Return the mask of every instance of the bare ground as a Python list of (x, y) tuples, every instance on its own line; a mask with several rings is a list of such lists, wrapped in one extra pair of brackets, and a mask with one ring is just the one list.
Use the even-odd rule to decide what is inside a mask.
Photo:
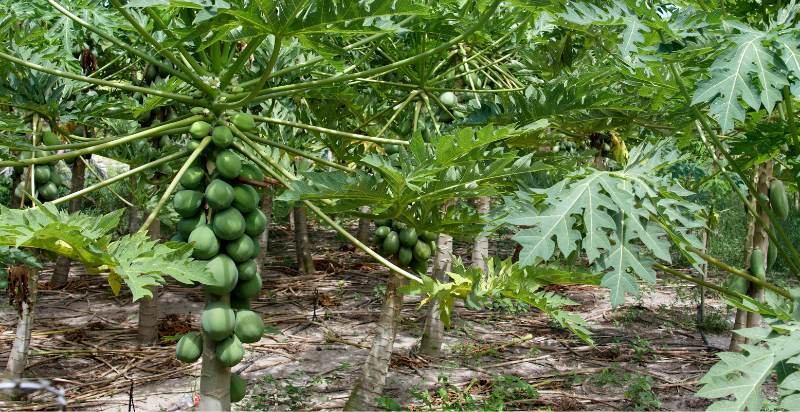
[[(661, 402), (660, 409), (702, 410), (708, 403), (693, 396), (697, 381), (715, 360), (714, 352), (727, 346), (727, 335), (710, 336), (711, 346), (705, 346), (692, 321), (695, 309), (687, 285), (662, 282), (622, 310), (611, 311), (606, 290), (583, 286), (553, 289), (581, 304), (573, 309), (590, 322), (596, 345), (590, 346), (553, 324), (541, 314), (508, 304), (477, 312), (459, 306), (447, 334), (445, 353), (441, 359), (415, 354), (424, 314), (415, 297), (406, 297), (401, 326), (393, 356), (385, 397), (413, 410), (459, 405), (469, 410), (500, 396), (508, 409), (597, 410), (626, 410), (643, 407), (654, 394)], [(342, 408), (370, 344), (370, 334), (379, 312), (386, 271), (363, 254), (350, 251), (342, 239), (327, 231), (312, 231), (317, 274), (308, 277), (294, 272), (292, 240), (286, 228), (275, 228), (270, 240), (271, 260), (262, 270), (264, 289), (252, 308), (262, 314), (269, 331), (258, 344), (248, 345), (245, 360), (233, 369), (248, 380), (249, 396), (236, 407), (240, 410), (333, 410)], [(77, 268), (65, 290), (40, 290), (28, 376), (47, 379), (64, 389), (71, 408), (111, 411), (129, 410), (131, 400), (136, 411), (190, 410), (199, 382), (199, 363), (187, 366), (173, 359), (174, 341), (155, 348), (136, 348), (137, 306), (125, 292), (114, 298), (103, 278), (84, 274)], [(204, 298), (201, 290), (168, 285), (160, 297), (161, 335), (166, 338), (197, 328)], [(16, 314), (6, 305), (0, 309), (0, 361), (5, 361), (13, 338)], [(0, 403), (2, 410), (56, 409), (51, 395), (36, 392), (25, 401)], [(509, 242), (492, 242), (492, 252), (507, 255), (512, 251)], [(709, 300), (710, 311), (724, 311), (718, 300)], [(469, 256), (463, 245), (456, 245), (458, 254)]]

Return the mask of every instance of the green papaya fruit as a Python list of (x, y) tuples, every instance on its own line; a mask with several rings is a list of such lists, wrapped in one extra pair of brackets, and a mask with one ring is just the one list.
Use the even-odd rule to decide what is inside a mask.
[(398, 232), (408, 227), (408, 225), (402, 222), (398, 221), (393, 221), (393, 229)]
[(437, 241), (438, 239), (438, 234), (430, 231), (425, 230), (421, 232), (419, 236), (424, 240), (429, 242), (432, 241)]
[(413, 251), (413, 255), (416, 260), (422, 261), (426, 261), (430, 258), (431, 254), (431, 250), (428, 244), (422, 241), (418, 241), (414, 246)]
[(243, 131), (250, 131), (255, 130), (256, 126), (254, 119), (251, 115), (244, 113), (237, 113), (232, 116), (232, 122), (235, 126)]
[(186, 241), (193, 244), (193, 256), (194, 258), (203, 260), (212, 258), (218, 254), (220, 248), (220, 244), (212, 229), (206, 225), (201, 225), (193, 230)]
[(216, 170), (220, 175), (226, 179), (235, 179), (240, 175), (242, 168), (242, 162), (240, 156), (228, 149), (224, 150), (221, 150), (216, 156), (215, 160)]
[(264, 175), (259, 168), (252, 164), (248, 163), (242, 165), (242, 169), (239, 176), (255, 181), (259, 181), (259, 182), (264, 180)]
[(392, 231), (390, 227), (385, 226), (381, 226), (377, 228), (375, 232), (375, 236), (380, 239), (383, 239)]
[(205, 290), (211, 294), (222, 295), (231, 292), (236, 287), (238, 279), (238, 270), (235, 263), (231, 258), (224, 254), (219, 254), (207, 262), (206, 266), (207, 270), (214, 278), (214, 283), (204, 285)]
[(242, 236), (245, 232), (245, 220), (241, 213), (236, 208), (229, 208), (215, 214), (212, 220), (212, 225), (214, 232), (218, 238), (225, 240), (235, 240)]
[(267, 219), (265, 214), (261, 210), (257, 209), (249, 213), (245, 217), (245, 233), (249, 236), (255, 238), (266, 230), (267, 223)]
[(411, 249), (406, 247), (400, 247), (398, 254), (398, 261), (401, 265), (406, 266), (408, 266), (411, 262), (413, 258), (413, 253)]
[(386, 153), (386, 154), (391, 155), (395, 154), (400, 152), (401, 148), (400, 145), (396, 144), (387, 144), (383, 146)]
[(215, 179), (210, 182), (205, 191), (205, 199), (210, 207), (216, 210), (222, 210), (230, 207), (234, 200), (234, 188), (226, 182), (220, 179)]
[(48, 201), (55, 200), (58, 196), (58, 189), (56, 185), (52, 182), (48, 181), (43, 185), (38, 188), (38, 195), (41, 200)]
[(45, 184), (50, 181), (51, 175), (51, 170), (49, 166), (43, 165), (36, 165), (34, 168), (34, 180), (37, 185), (41, 185)]
[(50, 131), (47, 131), (43, 133), (42, 138), (42, 143), (47, 146), (50, 146), (57, 145), (61, 144), (61, 141), (58, 135)]
[(241, 310), (236, 313), (236, 320), (234, 332), (241, 342), (246, 343), (254, 343), (259, 341), (263, 335), (264, 327), (263, 321), (260, 315), (250, 310)]
[(226, 338), (217, 344), (215, 348), (215, 353), (218, 360), (224, 365), (228, 367), (236, 366), (244, 357), (244, 348), (241, 341), (234, 335)]
[(207, 304), (201, 315), (201, 327), (208, 337), (217, 342), (229, 337), (232, 333), (235, 326), (235, 314), (228, 304), (220, 301), (214, 301)]
[(211, 131), (211, 125), (204, 121), (195, 121), (190, 127), (189, 133), (195, 138), (201, 139), (207, 136)]
[(212, 134), (212, 141), (214, 145), (220, 148), (226, 148), (230, 146), (233, 141), (233, 135), (231, 130), (227, 126), (221, 125), (214, 128)]
[(754, 248), (751, 253), (750, 262), (750, 273), (755, 277), (763, 279), (765, 276), (764, 259), (764, 255), (761, 249), (757, 248)]
[(240, 402), (246, 395), (246, 382), (239, 374), (231, 374), (230, 389), (229, 391), (230, 395), (230, 402), (235, 403)]
[(196, 216), (200, 211), (202, 205), (203, 195), (201, 192), (190, 190), (181, 190), (176, 193), (173, 199), (173, 207), (178, 214), (183, 217), (189, 217)]
[(399, 237), (397, 232), (391, 231), (386, 237), (383, 241), (382, 246), (382, 251), (386, 256), (390, 256), (398, 252), (400, 245)]
[(770, 241), (769, 244), (768, 249), (767, 270), (770, 271), (772, 270), (775, 263), (777, 259), (778, 253), (778, 249), (774, 242)]
[(187, 189), (196, 190), (203, 184), (205, 175), (204, 171), (201, 167), (196, 165), (193, 165), (189, 167), (181, 178), (180, 181), (181, 186)]
[(177, 232), (181, 235), (186, 239), (189, 237), (193, 230), (194, 230), (198, 227), (206, 224), (206, 220), (205, 215), (201, 213), (193, 217), (183, 218), (177, 223), (176, 228)]
[(255, 276), (250, 279), (245, 281), (240, 281), (232, 292), (232, 295), (240, 299), (246, 299), (251, 300), (257, 297), (260, 293), (262, 285), (262, 280), (260, 276)]
[(244, 214), (251, 212), (257, 208), (259, 203), (259, 194), (252, 186), (245, 184), (241, 184), (234, 187), (234, 194), (233, 207), (234, 207)]
[(258, 265), (254, 259), (250, 259), (237, 265), (237, 267), (239, 278), (238, 276), (239, 281), (250, 281), (253, 277), (258, 276)]
[(183, 335), (179, 340), (176, 346), (176, 358), (180, 361), (186, 363), (195, 363), (200, 357), (202, 355), (203, 347), (202, 335), (196, 332), (190, 332)]
[(402, 245), (410, 248), (415, 246), (417, 242), (418, 238), (416, 230), (413, 228), (407, 228), (399, 231), (399, 239)]
[(226, 253), (235, 262), (242, 263), (255, 257), (256, 249), (255, 242), (246, 234), (235, 240), (228, 242), (225, 247)]
[(789, 212), (789, 207), (788, 200), (783, 182), (776, 179), (771, 182), (769, 188), (769, 197), (770, 205), (777, 216), (783, 219), (787, 219)]

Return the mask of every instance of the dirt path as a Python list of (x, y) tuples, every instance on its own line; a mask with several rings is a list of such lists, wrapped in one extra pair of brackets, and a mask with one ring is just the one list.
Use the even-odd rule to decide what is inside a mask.
[[(701, 410), (708, 403), (691, 395), (699, 378), (715, 360), (714, 349), (705, 347), (693, 325), (694, 308), (685, 285), (662, 283), (622, 310), (611, 311), (606, 291), (590, 287), (559, 288), (555, 290), (581, 304), (574, 310), (590, 321), (596, 346), (590, 346), (549, 322), (545, 316), (505, 301), (479, 312), (458, 308), (446, 340), (446, 356), (440, 359), (421, 357), (414, 352), (425, 312), (417, 307), (418, 298), (407, 297), (387, 388), (386, 405), (395, 403), (414, 409), (459, 405), (466, 409), (491, 408), (492, 402), (503, 401), (508, 409), (550, 408), (554, 410), (599, 409), (625, 409), (654, 407), (656, 397), (664, 409)], [(386, 271), (362, 254), (351, 252), (340, 238), (329, 232), (313, 231), (317, 275), (301, 276), (292, 270), (291, 238), (286, 229), (271, 234), (272, 259), (262, 271), (264, 290), (252, 308), (262, 314), (269, 332), (258, 344), (248, 345), (245, 360), (233, 369), (249, 380), (249, 396), (237, 406), (241, 410), (334, 410), (342, 407), (370, 343), (370, 334), (378, 313)], [(29, 363), (30, 376), (50, 379), (65, 389), (71, 408), (115, 411), (127, 410), (131, 396), (137, 411), (189, 410), (198, 384), (199, 364), (185, 366), (173, 359), (174, 341), (157, 348), (135, 348), (136, 304), (130, 303), (130, 294), (113, 297), (103, 279), (89, 275), (75, 276), (64, 291), (42, 291)], [(168, 285), (161, 298), (162, 338), (198, 328), (203, 301), (202, 290)], [(7, 306), (0, 309), (0, 361), (5, 361), (13, 334), (15, 315)], [(0, 404), (3, 410), (53, 408), (52, 397), (35, 393), (28, 402)], [(717, 336), (710, 341), (724, 348), (726, 336)], [(510, 253), (512, 248), (507, 242), (499, 242), (501, 252)], [(718, 301), (710, 300), (711, 312), (722, 310)]]

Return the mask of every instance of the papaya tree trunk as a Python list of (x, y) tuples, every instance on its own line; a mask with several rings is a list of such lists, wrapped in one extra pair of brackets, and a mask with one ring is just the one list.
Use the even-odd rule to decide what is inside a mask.
[[(763, 258), (762, 267), (766, 268), (766, 260), (768, 256), (768, 252), (769, 240), (766, 228), (756, 223), (753, 239), (753, 249), (761, 249)], [(772, 178), (773, 166), (773, 161), (768, 161), (761, 165), (758, 175), (758, 182), (757, 189), (760, 196), (768, 196), (769, 184)], [(748, 292), (749, 296), (760, 302), (764, 302), (764, 290), (756, 285), (751, 283)], [(762, 320), (760, 313), (748, 312), (746, 327), (760, 327)], [(758, 207), (757, 210), (761, 219), (768, 225), (771, 223), (766, 209)]]
[[(201, 371), (200, 386), (200, 396), (199, 411), (231, 411), (230, 392), (230, 385), (231, 373), (230, 368), (222, 364), (217, 358), (215, 354), (215, 342), (207, 335), (203, 332), (203, 347)], [(224, 295), (221, 299), (229, 304), (229, 295)]]
[[(138, 341), (141, 346), (152, 346), (158, 344), (158, 295), (159, 291), (158, 287), (151, 287), (152, 297), (142, 297), (139, 302), (138, 337)], [(148, 229), (148, 233), (153, 240), (159, 241), (161, 232), (159, 219), (155, 219)]]
[(273, 203), (271, 194), (265, 193), (262, 198), (261, 209), (266, 218), (266, 227), (260, 236), (259, 241), (261, 247), (257, 259), (257, 264), (262, 269), (265, 264), (267, 255), (269, 248), (269, 229), (271, 221)]
[(362, 369), (362, 375), (356, 383), (344, 408), (345, 411), (362, 411), (377, 410), (377, 399), (382, 396), (386, 381), (394, 343), (400, 319), (403, 302), (403, 296), (398, 292), (403, 282), (401, 277), (395, 274), (391, 274), (386, 288), (384, 301), (370, 351)]
[[(755, 229), (755, 220), (745, 207), (745, 212), (747, 224), (747, 232), (744, 247), (744, 260), (742, 266), (748, 271), (750, 262), (750, 256), (752, 252)], [(746, 311), (737, 308), (734, 323), (732, 330), (738, 330), (746, 327), (748, 315)], [(745, 343), (745, 338), (735, 333), (731, 333), (731, 340), (729, 346), (729, 351), (737, 352), (741, 352), (741, 345)], [(748, 200), (753, 207), (756, 207), (756, 199), (752, 197)], [(753, 179), (757, 185), (757, 172)]]
[[(370, 228), (371, 222), (368, 218), (360, 217), (358, 223), (358, 227), (356, 236), (358, 240), (364, 243), (369, 243), (370, 239)], [(370, 209), (369, 206), (362, 206), (359, 208), (359, 212), (364, 213), (370, 213)]]
[[(62, 288), (66, 285), (70, 271), (72, 261), (68, 258), (63, 256), (59, 256), (56, 261), (53, 273), (49, 283), (50, 288)], [(75, 192), (84, 188), (85, 180), (85, 163), (79, 159), (75, 159), (72, 166), (72, 173), (70, 191)], [(71, 200), (69, 204), (69, 213), (75, 213), (81, 210), (82, 202), (82, 197), (76, 197)]]
[[(34, 319), (34, 310), (37, 299), (38, 270), (25, 266), (15, 266), (8, 269), (9, 280), (9, 287), (14, 287), (16, 296), (17, 306), (19, 316), (16, 330), (7, 362), (5, 375), (8, 379), (23, 379), (29, 350)], [(18, 393), (12, 393), (12, 397), (18, 397)]]
[[(420, 343), (420, 352), (429, 355), (437, 355), (440, 353), (444, 335), (444, 327), (440, 317), (439, 301), (433, 299), (428, 305), (423, 331)], [(452, 236), (444, 234), (440, 234), (437, 240), (437, 250), (434, 262), (433, 273), (433, 278), (439, 281), (446, 281), (446, 272), (450, 271), (452, 263), (453, 240)]]
[[(472, 266), (475, 267), (480, 268), (485, 271), (486, 267), (485, 259), (489, 253), (489, 241), (487, 236), (477, 235), (474, 241), (471, 262)], [(491, 205), (491, 197), (485, 196), (477, 198), (476, 208), (479, 215), (484, 216), (489, 213)]]
[(315, 268), (312, 256), (310, 252), (310, 242), (308, 234), (308, 230), (307, 219), (305, 209), (301, 206), (296, 206), (293, 210), (295, 233), (296, 255), (298, 270), (303, 273), (312, 274), (315, 272)]

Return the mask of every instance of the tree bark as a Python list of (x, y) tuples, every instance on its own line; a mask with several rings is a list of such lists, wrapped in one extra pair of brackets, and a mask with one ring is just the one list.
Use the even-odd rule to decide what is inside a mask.
[[(71, 267), (71, 259), (60, 255), (57, 259), (52, 276), (49, 282), (50, 288), (63, 288), (67, 282)], [(83, 189), (85, 182), (85, 163), (76, 158), (72, 166), (72, 173), (70, 189), (72, 193)], [(69, 213), (75, 213), (81, 210), (82, 203), (82, 197), (76, 197), (71, 200), (69, 204)]]
[(400, 319), (403, 302), (403, 296), (398, 292), (403, 282), (401, 277), (392, 273), (386, 286), (385, 298), (371, 348), (362, 370), (362, 376), (356, 383), (344, 408), (345, 411), (360, 411), (377, 410), (377, 399), (382, 396), (386, 381), (394, 343)]
[[(153, 297), (142, 297), (139, 302), (138, 337), (138, 341), (141, 346), (152, 346), (158, 344), (158, 298), (159, 290), (157, 286), (150, 289), (152, 293)], [(155, 219), (148, 229), (148, 232), (152, 240), (160, 241), (160, 225), (161, 223), (159, 219)]]
[[(36, 305), (37, 297), (38, 270), (24, 266), (18, 266), (9, 270), (9, 277), (25, 277), (27, 286), (27, 300), (22, 299), (16, 330), (7, 362), (5, 374), (7, 378), (18, 380), (24, 378), (24, 374), (27, 362), (28, 353), (30, 346), (31, 336), (34, 320), (34, 309)], [(12, 397), (16, 398), (21, 394), (17, 393), (11, 393)]]
[[(428, 306), (420, 344), (420, 352), (429, 355), (437, 355), (440, 353), (444, 335), (444, 327), (440, 315), (439, 301), (433, 299)], [(446, 281), (446, 272), (450, 271), (452, 263), (453, 237), (445, 234), (440, 234), (437, 240), (437, 249), (433, 271), (433, 278), (439, 281)]]
[[(744, 247), (744, 261), (741, 263), (745, 270), (749, 270), (750, 264), (750, 257), (752, 252), (755, 229), (755, 219), (749, 213), (745, 206), (745, 213), (747, 221), (747, 232)], [(748, 315), (746, 311), (737, 308), (734, 323), (732, 330), (738, 330), (746, 327)], [(737, 352), (741, 352), (741, 345), (745, 343), (745, 338), (735, 333), (731, 333), (731, 340), (729, 346), (729, 351)], [(756, 207), (756, 199), (751, 197), (749, 200), (751, 206)], [(754, 172), (753, 183), (758, 184), (758, 174)]]
[[(763, 258), (762, 267), (766, 268), (766, 263), (768, 256), (768, 252), (769, 240), (766, 228), (756, 223), (753, 239), (753, 249), (761, 249)], [(773, 161), (768, 161), (761, 165), (758, 176), (758, 182), (757, 189), (760, 196), (768, 196), (769, 184), (773, 173)], [(748, 312), (746, 324), (748, 328), (761, 326), (762, 318), (759, 313), (752, 312)], [(756, 285), (751, 283), (748, 293), (753, 298), (760, 302), (764, 302), (764, 289)], [(757, 210), (761, 219), (768, 225), (771, 223), (766, 209), (758, 207)]]
[[(203, 347), (200, 386), (200, 398), (199, 411), (231, 411), (230, 392), (230, 381), (231, 373), (230, 368), (226, 367), (216, 358), (215, 351), (215, 342), (203, 332)], [(222, 298), (225, 302), (229, 302), (229, 295), (226, 295)]]
[(308, 227), (305, 209), (301, 206), (296, 206), (293, 210), (295, 233), (296, 255), (298, 270), (303, 273), (308, 274), (312, 274), (315, 272), (315, 268), (312, 256), (310, 252), (310, 242), (308, 234)]
[(261, 246), (257, 259), (257, 263), (260, 269), (266, 264), (266, 259), (269, 248), (269, 234), (272, 212), (273, 202), (272, 195), (265, 193), (262, 198), (261, 205), (261, 209), (266, 217), (266, 227), (258, 239)]
[[(486, 236), (478, 235), (474, 241), (471, 262), (473, 267), (481, 268), (484, 272), (487, 269), (485, 259), (489, 253), (489, 241)], [(491, 197), (484, 196), (477, 199), (476, 209), (479, 215), (485, 216), (489, 213), (491, 205)]]
[[(371, 223), (370, 219), (364, 217), (360, 217), (358, 223), (358, 228), (356, 236), (358, 240), (363, 243), (368, 244), (370, 240), (370, 233)], [(362, 206), (359, 208), (359, 212), (364, 213), (370, 213), (370, 206)]]

